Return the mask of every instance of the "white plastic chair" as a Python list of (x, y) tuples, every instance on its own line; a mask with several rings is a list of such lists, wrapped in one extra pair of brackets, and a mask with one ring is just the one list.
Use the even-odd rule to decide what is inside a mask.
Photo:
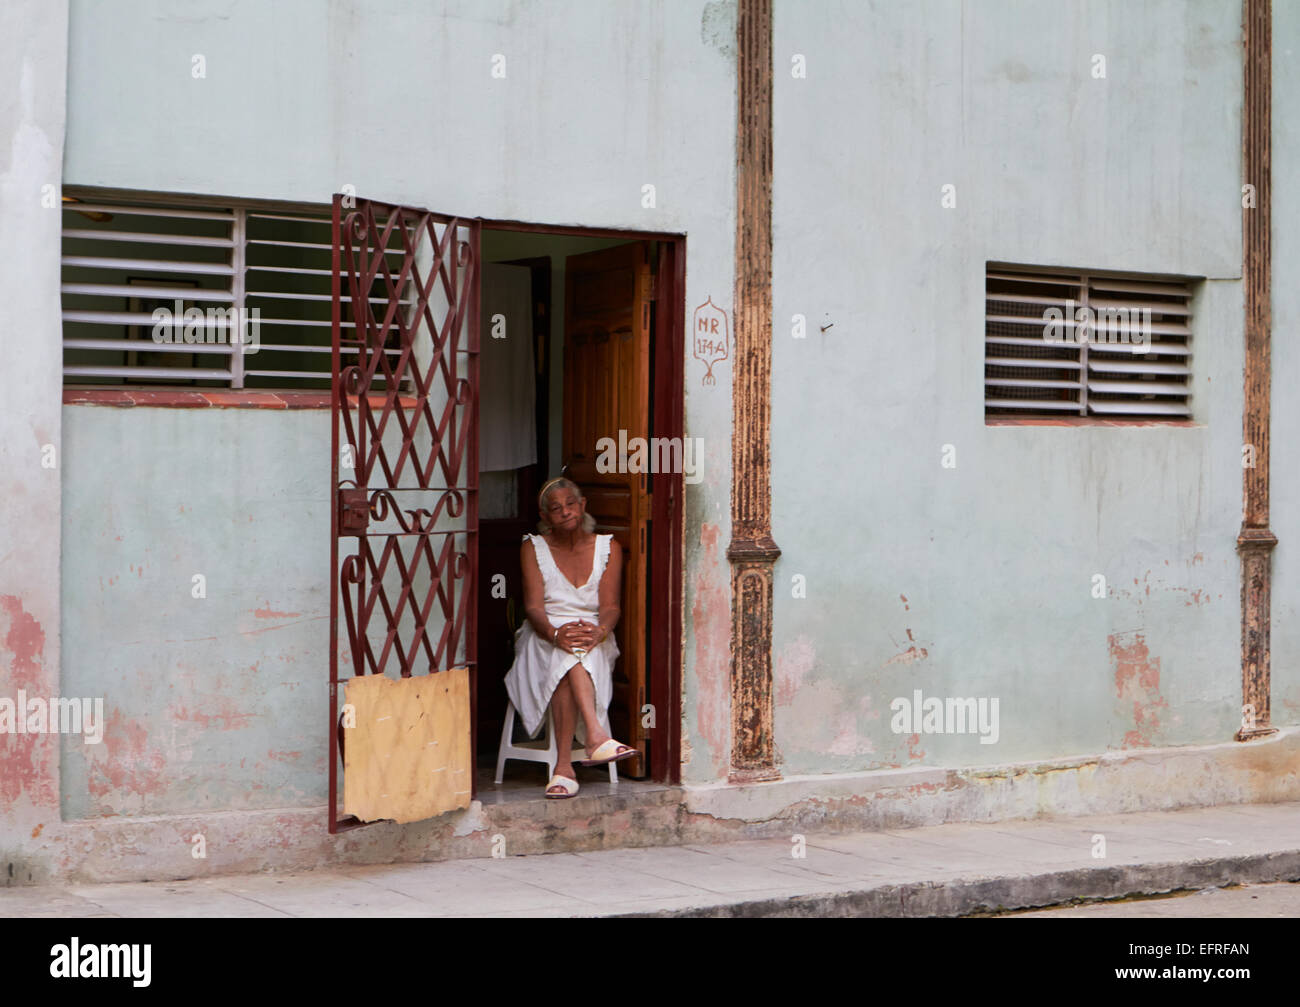
[[(548, 709), (544, 728), (536, 739), (514, 742), (513, 731), (518, 716), (512, 702), (508, 702), (499, 749), (495, 780), (496, 785), (502, 784), (505, 761), (509, 759), (537, 762), (546, 764), (548, 781), (554, 774), (558, 756), (552, 712)], [(575, 764), (587, 758), (585, 750), (579, 747), (572, 750), (571, 758)], [(608, 766), (610, 783), (618, 784), (616, 765), (611, 762)]]

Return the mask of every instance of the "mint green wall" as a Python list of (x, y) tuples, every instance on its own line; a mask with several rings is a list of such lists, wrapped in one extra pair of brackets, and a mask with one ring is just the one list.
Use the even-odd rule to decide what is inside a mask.
[(1300, 51), (1300, 6), (1275, 2), (1273, 26), (1272, 207), (1272, 334), (1271, 525), (1280, 542), (1273, 555), (1272, 640), (1272, 706), (1274, 723), (1300, 724), (1300, 571), (1295, 564), (1296, 546), (1300, 544), (1300, 456), (1294, 432), (1300, 428), (1300, 398), (1294, 393), (1300, 373), (1300, 349), (1292, 335), (1300, 330), (1300, 292), (1294, 279), (1300, 272), (1300, 195), (1293, 181), (1300, 172), (1300, 122), (1293, 111), (1300, 92), (1300, 70), (1293, 55)]
[[(104, 696), (107, 719), (104, 743), (90, 747), (74, 736), (64, 737), (60, 794), (65, 819), (322, 804), (326, 797), (326, 684), (328, 679), (330, 414), (327, 410), (117, 408), (64, 406), (65, 444), (62, 585), (64, 652), (61, 686), (65, 695)], [(194, 598), (194, 575), (203, 575), (205, 598)]]
[[(775, 4), (774, 305), (772, 398), (773, 530), (778, 545), (774, 650), (777, 746), (786, 775), (923, 764), (966, 765), (1228, 739), (1238, 722), (1241, 400), (1240, 3), (1218, 2), (779, 3)], [(732, 310), (734, 219), (733, 4), (338, 3), (228, 1), (220, 4), (72, 4), (66, 184), (322, 202), (346, 183), (364, 195), (490, 218), (687, 232), (687, 316), (707, 299)], [(269, 720), (247, 719), (213, 749), (212, 782), (169, 782), (149, 800), (151, 809), (189, 808), (210, 789), (225, 803), (260, 799), (248, 751), (277, 751), (284, 734), (302, 738), (300, 762), (275, 766), (281, 800), (320, 801), (317, 731), (323, 631), (310, 623), (207, 650), (185, 641), (141, 666), (127, 645), (163, 604), (153, 589), (91, 593), (103, 571), (144, 555), (94, 556), (95, 508), (113, 502), (124, 539), (141, 548), (160, 535), (141, 494), (237, 513), (241, 499), (217, 466), (188, 468), (196, 445), (234, 438), (245, 479), (267, 504), (252, 515), (274, 558), (241, 552), (235, 527), (207, 520), (181, 555), (265, 585), (183, 629), (210, 637), (255, 610), (321, 612), (312, 550), (323, 549), (312, 414), (185, 415), (67, 408), (71, 457), (89, 461), (127, 441), (151, 447), (142, 488), (67, 472), (64, 577), (65, 677), (88, 683), (106, 666), (158, 744), (181, 664), (238, 697), (280, 681), (263, 670), (289, 647), (310, 669)], [(1194, 427), (985, 427), (982, 404), (984, 267), (988, 260), (1203, 275), (1194, 305)], [(729, 751), (730, 359), (706, 388), (700, 361), (686, 360), (686, 434), (705, 438), (704, 482), (686, 488), (684, 775), (696, 783), (724, 777)], [(1293, 724), (1300, 713), (1296, 579), (1287, 562), (1300, 479), (1286, 447), (1296, 360), (1285, 337), (1300, 313), (1289, 276), (1297, 199), (1285, 184), (1300, 151), (1293, 115), (1300, 83), (1285, 54), (1300, 42), (1300, 15), (1280, 4), (1275, 10), (1274, 333), (1275, 719)], [(1000, 738), (894, 734), (889, 701), (919, 688), (925, 695), (999, 698)], [(140, 813), (128, 787), (97, 798), (74, 762), (69, 813)], [(184, 474), (180, 489), (154, 490), (155, 471)], [(807, 317), (807, 339), (790, 337), (792, 315)], [(207, 78), (190, 77), (192, 54), (206, 56)], [(942, 185), (956, 185), (957, 208), (940, 207)], [(506, 79), (490, 76), (493, 54), (506, 56)], [(1093, 575), (1107, 577), (1108, 597), (1092, 598)], [(1092, 78), (1093, 54), (1106, 56), (1106, 79)], [(644, 184), (656, 186), (657, 208), (640, 205)], [(793, 55), (806, 58), (807, 78), (790, 76)], [(186, 765), (180, 746), (163, 763)], [(940, 467), (950, 443), (958, 466)]]
[[(976, 765), (1139, 747), (1228, 740), (1240, 721), (1239, 562), (1234, 549), (1241, 508), (1240, 3), (1070, 3), (776, 5), (773, 435), (774, 535), (783, 552), (776, 569), (776, 737), (787, 774), (917, 765)], [(1194, 428), (983, 425), (984, 275), (988, 260), (1204, 276), (1194, 307)], [(894, 733), (890, 702), (918, 690), (925, 696), (999, 698), (998, 743), (981, 745), (978, 735)], [(1294, 487), (1297, 473), (1282, 454), (1273, 476)], [(794, 51), (807, 58), (806, 80), (784, 71)], [(808, 317), (807, 339), (791, 338), (794, 314)], [(956, 208), (941, 207), (943, 185), (956, 185)], [(1092, 77), (1093, 53), (1106, 56), (1106, 78)], [(793, 597), (794, 575), (807, 577), (807, 598)], [(1293, 106), (1292, 89), (1274, 95), (1275, 109)], [(944, 445), (955, 447), (956, 468), (941, 466)], [(1106, 598), (1091, 596), (1096, 574), (1106, 577)]]
[[(488, 0), (442, 3), (225, 0), (184, 5), (136, 0), (110, 5), (73, 0), (69, 36), (69, 135), (64, 184), (144, 191), (326, 203), (347, 184), (365, 196), (471, 216), (690, 234), (687, 309), (710, 298), (730, 311), (732, 299), (735, 104), (732, 6), (714, 3), (530, 4)], [(80, 469), (70, 472), (62, 487), (79, 549), (66, 551), (63, 623), (72, 640), (63, 674), (78, 685), (103, 679), (108, 713), (145, 726), (150, 759), (161, 744), (162, 780), (143, 797), (129, 776), (103, 790), (87, 757), (72, 753), (64, 775), (68, 815), (140, 814), (212, 806), (319, 803), (323, 798), (324, 621), (252, 636), (238, 635), (256, 607), (320, 617), (326, 550), (327, 421), (315, 414), (130, 411), (66, 407)], [(700, 386), (702, 368), (687, 367), (686, 432), (709, 439), (704, 481), (687, 488), (686, 707), (693, 711), (702, 691), (716, 698), (727, 682), (728, 569), (716, 548), (699, 564), (702, 525), (710, 541), (726, 541), (729, 480), (730, 364), (723, 363), (714, 388)], [(183, 559), (263, 587), (180, 612), (187, 629), (143, 662), (132, 644), (171, 604), (161, 583), (136, 576), (145, 545), (162, 534), (139, 499), (156, 495), (168, 500), (168, 534), (187, 538)], [(265, 689), (272, 695), (266, 713), (173, 728), (175, 696), (219, 695), (239, 710)], [(208, 519), (191, 527), (175, 508), (196, 506), (205, 515), (239, 511), (249, 486), (265, 501), (293, 492), (295, 504), (252, 510), (262, 550), (243, 549), (242, 527)], [(150, 448), (134, 486), (90, 474), (123, 440)], [(688, 777), (711, 779), (725, 770), (726, 748), (688, 726)], [(221, 442), (237, 453), (240, 481), (231, 483), (228, 468), (195, 462), (195, 446)], [(98, 555), (106, 498), (129, 550)], [(122, 565), (137, 585), (97, 591)], [(693, 612), (706, 612), (707, 639), (697, 640)], [(505, 56), (505, 79), (491, 76), (496, 53)], [(194, 55), (204, 56), (206, 77), (193, 78)], [(647, 185), (654, 186), (655, 206), (643, 205)], [(266, 753), (300, 752), (290, 761)]]
[[(62, 0), (14, 0), (0, 6), (0, 234), (9, 266), (0, 276), (0, 343), (8, 379), (0, 404), (0, 465), (6, 476), (0, 512), (0, 696), (16, 700), (19, 689), (33, 696), (58, 695), (60, 659), (59, 563), (61, 526), (61, 479), (64, 449), (60, 412), (62, 373), (59, 312), (59, 216), (57, 187), (64, 140), (68, 4)], [(35, 835), (58, 816), (59, 739), (50, 735), (0, 735), (0, 860), (12, 885), (44, 880), (25, 853)]]

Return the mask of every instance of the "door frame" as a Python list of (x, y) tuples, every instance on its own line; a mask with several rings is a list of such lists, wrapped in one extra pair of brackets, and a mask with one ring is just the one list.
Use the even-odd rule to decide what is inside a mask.
[[(683, 472), (651, 474), (652, 540), (647, 574), (649, 599), (648, 627), (668, 621), (668, 633), (648, 633), (647, 702), (655, 707), (655, 734), (666, 739), (666, 743), (651, 745), (649, 775), (656, 782), (680, 784), (681, 740), (684, 569), (683, 564)], [(685, 348), (685, 285), (686, 235), (679, 233), (546, 224), (504, 219), (478, 218), (479, 234), (485, 229), (571, 236), (612, 237), (659, 242), (655, 285), (654, 364), (650, 380), (653, 421), (650, 437), (684, 438)], [(667, 528), (666, 536), (656, 531)]]

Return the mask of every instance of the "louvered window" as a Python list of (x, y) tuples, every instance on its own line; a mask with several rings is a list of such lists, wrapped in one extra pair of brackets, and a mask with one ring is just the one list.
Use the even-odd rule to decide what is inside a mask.
[[(100, 202), (66, 196), (63, 209), (62, 286), (65, 380), (66, 384), (301, 389), (329, 389), (331, 364), (331, 218), (328, 206), (317, 209), (208, 205), (200, 207), (130, 202)], [(344, 333), (355, 327), (344, 295)]]
[(1114, 419), (1183, 419), (1191, 417), (1191, 282), (1188, 278), (1041, 269), (990, 263), (986, 274), (985, 391), (986, 416), (1091, 416)]

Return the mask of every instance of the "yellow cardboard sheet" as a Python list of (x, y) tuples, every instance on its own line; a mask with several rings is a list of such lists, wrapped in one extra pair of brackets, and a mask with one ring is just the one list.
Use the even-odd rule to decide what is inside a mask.
[(344, 811), (365, 822), (388, 819), (401, 823), (423, 820), (452, 810), (470, 807), (471, 782), (469, 677), (466, 667), (398, 680), (382, 675), (357, 676), (345, 682), (345, 702), (353, 706), (354, 727), (344, 726)]

